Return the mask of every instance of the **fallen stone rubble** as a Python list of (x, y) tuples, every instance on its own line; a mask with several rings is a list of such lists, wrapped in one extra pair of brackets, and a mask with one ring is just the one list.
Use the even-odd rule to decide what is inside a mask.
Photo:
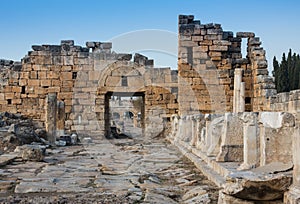
[(37, 143), (42, 144), (47, 144), (46, 137), (46, 131), (38, 126), (38, 124), (35, 124), (33, 120), (27, 118), (19, 114), (14, 114), (6, 112), (2, 112), (4, 113), (0, 113), (0, 155), (5, 153), (12, 152), (19, 146), (27, 144)]

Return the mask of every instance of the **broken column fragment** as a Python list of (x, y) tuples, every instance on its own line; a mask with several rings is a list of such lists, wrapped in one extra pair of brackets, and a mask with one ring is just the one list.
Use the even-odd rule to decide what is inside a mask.
[(56, 123), (57, 105), (57, 94), (55, 93), (49, 93), (46, 98), (46, 119), (45, 123), (47, 134), (47, 139), (50, 143), (51, 144), (55, 144), (56, 138)]
[(58, 101), (57, 104), (57, 122), (56, 120), (57, 125), (57, 129), (56, 133), (57, 135), (55, 136), (59, 137), (65, 135), (64, 133), (65, 127), (65, 103), (62, 101)]

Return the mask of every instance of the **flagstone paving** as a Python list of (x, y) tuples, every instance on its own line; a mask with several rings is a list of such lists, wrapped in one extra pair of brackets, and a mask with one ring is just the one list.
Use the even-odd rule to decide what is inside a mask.
[(198, 171), (176, 148), (164, 140), (160, 139), (154, 142), (142, 140), (123, 139), (117, 140), (104, 140), (97, 141), (93, 144), (89, 144), (73, 146), (59, 147), (52, 149), (47, 149), (47, 154), (43, 162), (26, 162), (16, 159), (0, 169), (0, 203), (71, 203), (78, 202), (103, 203), (217, 203), (218, 193), (218, 188)]

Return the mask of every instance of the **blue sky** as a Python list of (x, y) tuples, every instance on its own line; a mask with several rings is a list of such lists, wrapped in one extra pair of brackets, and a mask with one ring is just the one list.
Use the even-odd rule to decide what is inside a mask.
[[(260, 37), (267, 52), (269, 64), (274, 55), (281, 59), (281, 54), (290, 48), (295, 52), (300, 53), (300, 22), (300, 1), (292, 0), (279, 1), (255, 0), (250, 1), (210, 0), (205, 1), (199, 0), (127, 0), (33, 0), (0, 0), (0, 58), (18, 60), (25, 56), (33, 44), (59, 44), (61, 39), (74, 39), (76, 44), (84, 46), (86, 41), (108, 41), (138, 30), (153, 29), (167, 31), (176, 35), (177, 31), (177, 20), (179, 14), (192, 14), (203, 23), (221, 23), (224, 30), (237, 31), (253, 31)], [(176, 56), (166, 56), (162, 55), (165, 59), (158, 59), (156, 64), (164, 66), (176, 66)], [(115, 44), (116, 51), (121, 52), (127, 51), (126, 49), (118, 48)], [(149, 57), (156, 57), (156, 55), (149, 52)], [(163, 45), (165, 40), (156, 39)]]

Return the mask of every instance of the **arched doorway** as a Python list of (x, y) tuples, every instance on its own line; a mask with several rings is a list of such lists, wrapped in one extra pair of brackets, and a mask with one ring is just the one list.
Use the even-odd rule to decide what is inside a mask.
[[(95, 110), (101, 127), (105, 133), (105, 137), (111, 137), (111, 132), (112, 126), (111, 122), (112, 116), (112, 111), (120, 113), (124, 111), (129, 113), (125, 113), (125, 118), (132, 119), (138, 124), (132, 126), (141, 128), (141, 136), (156, 138), (155, 137), (164, 133), (164, 124), (170, 122), (170, 118), (172, 114), (176, 114), (178, 109), (177, 96), (177, 85), (177, 79), (171, 80), (171, 70), (168, 68), (151, 68), (132, 62), (127, 62), (117, 61), (111, 65), (101, 73), (97, 93), (96, 106)], [(126, 97), (129, 101), (132, 100), (132, 107), (128, 109), (125, 108), (127, 101), (122, 99)], [(113, 99), (118, 99), (118, 102), (114, 101), (115, 107), (109, 102)], [(117, 111), (116, 108), (123, 108), (122, 111)], [(121, 120), (124, 115), (120, 114)]]

